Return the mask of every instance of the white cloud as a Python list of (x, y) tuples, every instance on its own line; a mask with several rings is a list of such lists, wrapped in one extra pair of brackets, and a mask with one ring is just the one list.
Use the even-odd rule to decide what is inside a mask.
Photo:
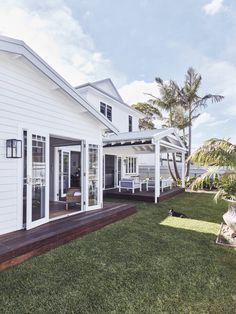
[(199, 126), (203, 124), (206, 125), (204, 124), (209, 124), (210, 122), (213, 123), (215, 119), (208, 113), (207, 112), (203, 112), (193, 123), (193, 129), (195, 129), (199, 127)]
[(223, 0), (212, 0), (211, 2), (203, 6), (203, 8), (204, 12), (208, 15), (214, 15), (220, 11), (224, 8), (223, 2), (225, 1)]
[(145, 94), (151, 94), (157, 97), (159, 97), (160, 96), (156, 82), (135, 81), (125, 85), (119, 89), (119, 91), (124, 101), (131, 105), (132, 104), (139, 102), (144, 102), (152, 98), (148, 95)]
[(74, 18), (70, 9), (63, 0), (57, 0), (38, 3), (25, 0), (7, 0), (1, 3), (0, 18), (0, 34), (23, 40), (34, 50), (48, 63), (72, 84), (75, 85), (89, 81), (101, 79), (112, 75), (119, 84), (125, 83), (125, 78), (117, 71), (113, 67), (111, 61), (103, 56), (96, 48), (91, 37), (85, 33), (78, 21)]

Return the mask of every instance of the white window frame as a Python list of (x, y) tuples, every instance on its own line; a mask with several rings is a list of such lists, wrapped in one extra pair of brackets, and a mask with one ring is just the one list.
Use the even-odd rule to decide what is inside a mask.
[[(112, 106), (105, 103), (104, 102), (100, 102), (100, 113), (105, 116), (108, 120), (112, 122), (113, 114), (113, 110)], [(108, 106), (111, 112), (111, 119), (108, 118)], [(105, 115), (101, 110), (101, 108), (102, 104), (105, 108)]]
[(127, 157), (126, 158), (125, 171), (126, 175), (137, 175), (138, 173), (138, 166), (137, 157), (129, 156)]

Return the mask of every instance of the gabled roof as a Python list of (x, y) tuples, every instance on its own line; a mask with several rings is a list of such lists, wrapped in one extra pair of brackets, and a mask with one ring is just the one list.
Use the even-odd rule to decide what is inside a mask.
[(150, 142), (154, 144), (156, 141), (160, 140), (161, 144), (171, 147), (180, 151), (185, 151), (187, 150), (185, 146), (174, 128), (162, 128), (164, 129), (142, 130), (144, 131), (130, 132), (120, 133), (117, 135), (113, 134), (103, 139), (103, 143), (104, 147), (115, 146), (130, 145), (134, 145), (138, 143)]
[[(95, 90), (105, 95), (113, 100), (114, 100), (123, 106), (124, 106), (127, 108), (140, 118), (142, 118), (144, 117), (142, 113), (139, 111), (133, 108), (126, 103), (124, 102), (114, 85), (111, 79), (109, 78), (107, 79), (106, 79), (94, 82), (93, 83), (89, 82), (75, 87), (75, 89), (79, 91), (80, 90), (87, 87), (93, 88)], [(114, 89), (118, 95), (119, 96), (114, 96), (114, 94), (109, 93), (100, 86), (102, 82), (106, 82), (110, 84), (114, 87)]]
[(0, 51), (3, 51), (13, 53), (24, 56), (30, 62), (39, 70), (46, 76), (50, 79), (66, 93), (74, 100), (83, 107), (93, 116), (99, 121), (104, 124), (107, 128), (111, 130), (115, 133), (118, 133), (119, 131), (116, 127), (101, 114), (97, 110), (78, 94), (74, 87), (73, 87), (61, 76), (52, 68), (40, 57), (27, 45), (23, 41), (3, 36), (0, 36)]
[(107, 78), (105, 79), (93, 82), (92, 84), (97, 87), (103, 90), (114, 97), (118, 99), (119, 101), (124, 102), (122, 98), (114, 84), (111, 79), (112, 78)]

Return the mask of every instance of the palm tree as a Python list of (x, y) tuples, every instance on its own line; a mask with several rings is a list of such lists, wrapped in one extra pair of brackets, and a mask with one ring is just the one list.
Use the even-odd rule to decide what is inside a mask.
[[(173, 81), (170, 83), (175, 87), (179, 104), (184, 110), (187, 114), (188, 120), (188, 156), (190, 156), (192, 151), (192, 131), (193, 121), (200, 116), (199, 110), (203, 108), (206, 108), (208, 101), (215, 102), (219, 102), (225, 97), (218, 95), (208, 94), (204, 96), (199, 96), (198, 93), (202, 80), (202, 76), (198, 73), (191, 67), (190, 67), (187, 72), (185, 79), (184, 86), (185, 87), (181, 88)], [(187, 163), (186, 176), (189, 176), (190, 162), (189, 160)]]
[[(214, 198), (217, 202), (218, 199), (223, 199), (228, 202), (228, 211), (222, 216), (227, 225), (233, 230), (232, 237), (236, 237), (236, 145), (229, 142), (230, 141), (219, 139), (211, 139), (203, 143), (205, 144), (192, 154), (189, 160), (199, 165), (208, 167), (207, 172), (195, 179), (191, 186), (192, 189), (201, 188), (204, 182), (208, 181), (210, 179), (215, 181), (216, 186), (218, 190)], [(222, 171), (222, 166), (224, 170), (223, 174), (219, 174), (219, 167)]]

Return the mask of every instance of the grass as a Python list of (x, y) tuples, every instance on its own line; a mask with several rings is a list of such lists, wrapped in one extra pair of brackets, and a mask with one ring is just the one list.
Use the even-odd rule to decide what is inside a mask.
[[(92, 233), (17, 266), (0, 273), (0, 313), (120, 313), (124, 314), (130, 313), (234, 313), (236, 306), (236, 250), (215, 245), (215, 240), (223, 214), (226, 209), (225, 203), (215, 204), (212, 200), (212, 195), (185, 193), (170, 200), (157, 205), (144, 203), (138, 203), (138, 213), (124, 220)], [(171, 207), (188, 215), (191, 219), (180, 219), (172, 217), (167, 217), (167, 211)]]

